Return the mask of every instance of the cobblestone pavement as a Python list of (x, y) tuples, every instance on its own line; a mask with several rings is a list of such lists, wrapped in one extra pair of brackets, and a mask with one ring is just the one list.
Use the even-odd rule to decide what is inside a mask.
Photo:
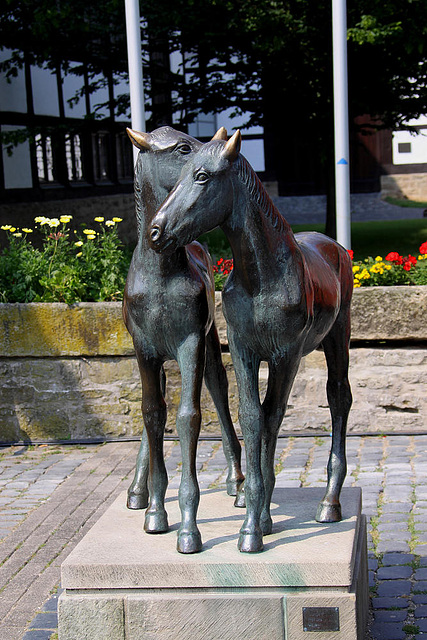
[[(88, 446), (65, 446), (11, 447), (0, 450), (0, 640), (48, 640), (56, 638), (56, 607), (60, 586), (60, 565), (69, 553), (120, 492), (130, 484), (138, 443), (123, 442)], [(345, 486), (361, 486), (363, 494), (363, 510), (368, 519), (369, 577), (372, 619), (367, 637), (376, 640), (409, 640), (427, 637), (427, 466), (425, 462), (427, 450), (427, 436), (356, 436), (348, 438), (348, 474)], [(276, 455), (277, 487), (324, 486), (330, 437), (279, 438)], [(200, 441), (198, 451), (198, 475), (202, 489), (224, 486), (226, 465), (220, 442)], [(179, 486), (180, 452), (177, 442), (166, 442), (167, 466), (171, 487)]]
[[(380, 193), (352, 194), (350, 202), (351, 218), (353, 222), (380, 220), (398, 220), (410, 218), (419, 218), (423, 217), (424, 208), (416, 208), (402, 207), (390, 204), (381, 199)], [(326, 214), (326, 196), (292, 196), (288, 197), (273, 197), (274, 202), (290, 224), (305, 224), (324, 223)]]

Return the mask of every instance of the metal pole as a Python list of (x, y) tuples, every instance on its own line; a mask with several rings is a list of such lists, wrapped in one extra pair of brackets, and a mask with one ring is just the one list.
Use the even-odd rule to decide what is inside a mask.
[(334, 108), (335, 136), (335, 164), (337, 241), (347, 249), (351, 248), (350, 184), (349, 173), (348, 93), (347, 56), (346, 0), (332, 0), (333, 30)]
[[(139, 131), (145, 131), (146, 124), (145, 119), (145, 112), (141, 44), (140, 23), (139, 0), (125, 0), (127, 42), (129, 81), (132, 129)], [(134, 161), (136, 162), (138, 151), (133, 145)]]

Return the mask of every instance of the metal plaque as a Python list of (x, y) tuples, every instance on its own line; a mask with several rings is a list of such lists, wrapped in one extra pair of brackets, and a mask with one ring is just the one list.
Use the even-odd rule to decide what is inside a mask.
[(303, 630), (306, 632), (332, 632), (340, 630), (339, 621), (339, 607), (303, 607)]

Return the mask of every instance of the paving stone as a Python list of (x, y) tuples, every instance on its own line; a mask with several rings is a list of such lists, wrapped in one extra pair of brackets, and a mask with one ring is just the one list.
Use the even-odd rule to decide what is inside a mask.
[(427, 631), (427, 618), (417, 618), (415, 624), (419, 627), (419, 631), (423, 633), (426, 633)]
[(414, 579), (417, 580), (427, 580), (427, 567), (421, 567), (417, 569), (414, 574)]
[(53, 612), (44, 612), (36, 615), (30, 624), (30, 628), (41, 629), (56, 629), (57, 625), (57, 614)]
[(26, 632), (24, 636), (23, 635), (23, 640), (50, 640), (53, 631), (52, 629), (48, 630), (35, 630), (33, 629), (27, 632)]
[(415, 609), (414, 614), (415, 618), (427, 618), (427, 604), (425, 604), (420, 606), (419, 606)]
[(372, 638), (376, 640), (403, 640), (407, 637), (405, 633), (402, 629), (402, 623), (385, 623), (375, 622), (372, 626), (370, 630)]
[(402, 622), (406, 620), (407, 614), (407, 610), (378, 610), (374, 612), (374, 620), (377, 622)]
[(402, 565), (410, 563), (414, 561), (414, 555), (405, 553), (385, 553), (382, 559), (382, 566)]
[(410, 550), (410, 548), (407, 542), (400, 542), (397, 540), (380, 540), (377, 546), (377, 550), (379, 553), (400, 552), (406, 552)]
[(419, 605), (427, 605), (427, 594), (415, 594), (412, 596), (412, 600), (414, 604)]
[(373, 609), (406, 609), (408, 606), (408, 600), (401, 597), (389, 597), (381, 596), (379, 597), (372, 597), (372, 603)]
[(377, 572), (377, 576), (378, 580), (396, 580), (401, 579), (410, 578), (412, 574), (412, 568), (409, 566), (403, 566), (395, 565), (397, 566), (380, 567)]
[(426, 592), (427, 594), (427, 581), (425, 580), (420, 580), (418, 581), (414, 581), (413, 586), (413, 591), (416, 592), (416, 591), (421, 592)]
[(411, 582), (408, 580), (391, 580), (382, 582), (378, 586), (377, 591), (378, 597), (394, 597), (409, 596), (411, 589)]

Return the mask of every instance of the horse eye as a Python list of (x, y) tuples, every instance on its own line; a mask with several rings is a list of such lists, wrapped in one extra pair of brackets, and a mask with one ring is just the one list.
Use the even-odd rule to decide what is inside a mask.
[(177, 149), (181, 154), (185, 155), (191, 153), (191, 147), (187, 144), (182, 144), (178, 146)]
[(208, 181), (209, 177), (209, 175), (204, 171), (199, 171), (196, 175), (194, 180), (200, 184), (206, 183)]

